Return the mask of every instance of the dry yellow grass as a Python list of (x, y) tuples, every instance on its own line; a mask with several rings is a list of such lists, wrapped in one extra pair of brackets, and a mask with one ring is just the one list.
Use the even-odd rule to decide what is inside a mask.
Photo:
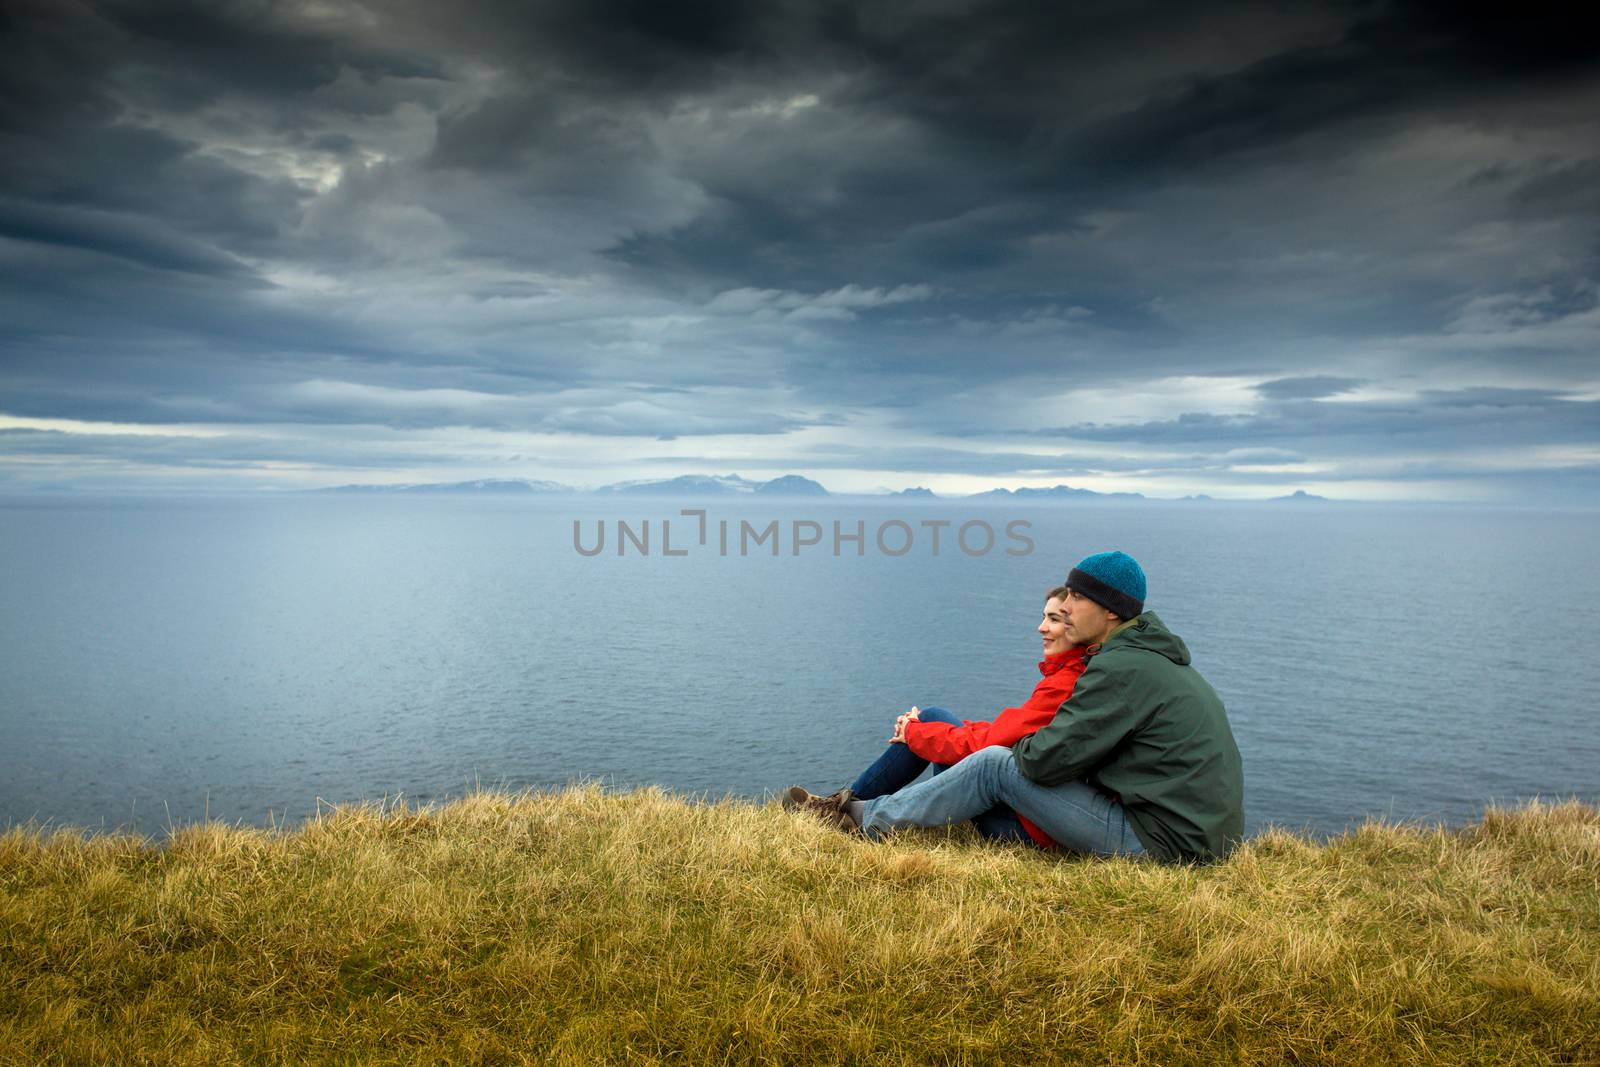
[(435, 810), (340, 809), (290, 833), (210, 826), (181, 830), (168, 841), (15, 830), (0, 837), (0, 1058), (9, 1063), (1057, 1063), (1600, 1063), (1600, 812), (1575, 803), (1495, 812), (1463, 831), (1371, 825), (1322, 845), (1270, 831), (1213, 868), (1060, 858), (947, 833), (909, 834), (881, 844), (848, 838), (767, 806), (692, 803), (654, 791), (613, 794), (590, 788), (519, 796), (480, 794)]

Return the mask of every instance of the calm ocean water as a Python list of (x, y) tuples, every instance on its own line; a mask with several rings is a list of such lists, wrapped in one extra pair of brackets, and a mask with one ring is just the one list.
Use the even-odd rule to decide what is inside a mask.
[[(1470, 821), (1488, 804), (1538, 795), (1600, 801), (1600, 733), (1593, 714), (1600, 685), (1600, 577), (1592, 513), (1306, 505), (982, 505), (966, 502), (709, 500), (706, 545), (681, 501), (581, 498), (280, 496), (270, 498), (100, 499), (10, 498), (0, 510), (0, 826), (32, 821), (152, 832), (206, 817), (255, 824), (304, 818), (317, 804), (394, 796), (429, 802), (481, 786), (543, 787), (581, 779), (753, 797), (796, 781), (831, 791), (877, 752), (896, 714), (915, 703), (980, 718), (1025, 698), (1037, 677), (1037, 619), (1043, 592), (1086, 552), (1120, 546), (1143, 561), (1152, 583), (1148, 605), (1182, 636), (1227, 705), (1245, 762), (1248, 828), (1274, 824), (1333, 833), (1368, 817)], [(765, 544), (739, 555), (738, 521), (779, 522), (779, 556)], [(651, 524), (651, 555), (616, 554), (616, 520)], [(865, 555), (832, 551), (832, 522), (865, 526)], [(971, 520), (996, 532), (989, 552), (961, 552), (955, 534)], [(817, 522), (823, 542), (792, 555), (794, 522)], [(607, 550), (591, 558), (574, 550), (574, 521), (588, 549), (604, 524)], [(663, 518), (682, 557), (661, 555)], [(938, 556), (925, 522), (947, 521)], [(719, 522), (732, 522), (728, 554), (719, 549)], [(984, 527), (971, 526), (966, 547), (984, 547)]]

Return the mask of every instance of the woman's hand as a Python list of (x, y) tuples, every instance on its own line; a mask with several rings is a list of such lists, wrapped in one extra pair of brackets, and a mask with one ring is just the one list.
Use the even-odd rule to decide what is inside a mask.
[(919, 721), (920, 709), (914, 705), (908, 712), (902, 714), (896, 719), (893, 734), (890, 739), (890, 743), (906, 743), (906, 726), (912, 722)]

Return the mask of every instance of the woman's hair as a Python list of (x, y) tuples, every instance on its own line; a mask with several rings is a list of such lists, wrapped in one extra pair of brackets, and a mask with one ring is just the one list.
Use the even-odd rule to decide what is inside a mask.
[(1065, 600), (1068, 593), (1068, 586), (1062, 585), (1051, 589), (1050, 591), (1046, 593), (1044, 598), (1046, 602), (1051, 599), (1060, 599)]

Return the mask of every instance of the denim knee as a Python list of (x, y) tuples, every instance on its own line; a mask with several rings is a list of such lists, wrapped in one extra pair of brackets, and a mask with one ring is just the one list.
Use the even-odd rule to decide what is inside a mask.
[(975, 772), (994, 774), (1003, 770), (1002, 765), (1010, 763), (1013, 758), (1011, 748), (995, 745), (983, 748), (965, 757), (962, 762), (975, 764)]
[(930, 722), (940, 722), (955, 726), (962, 726), (964, 721), (952, 713), (938, 707), (919, 708), (919, 721)]
[(988, 746), (964, 757), (953, 769), (958, 767), (984, 802), (984, 810), (1005, 802), (1003, 798), (1005, 779), (1008, 773), (1014, 773), (1011, 749), (1001, 746)]

